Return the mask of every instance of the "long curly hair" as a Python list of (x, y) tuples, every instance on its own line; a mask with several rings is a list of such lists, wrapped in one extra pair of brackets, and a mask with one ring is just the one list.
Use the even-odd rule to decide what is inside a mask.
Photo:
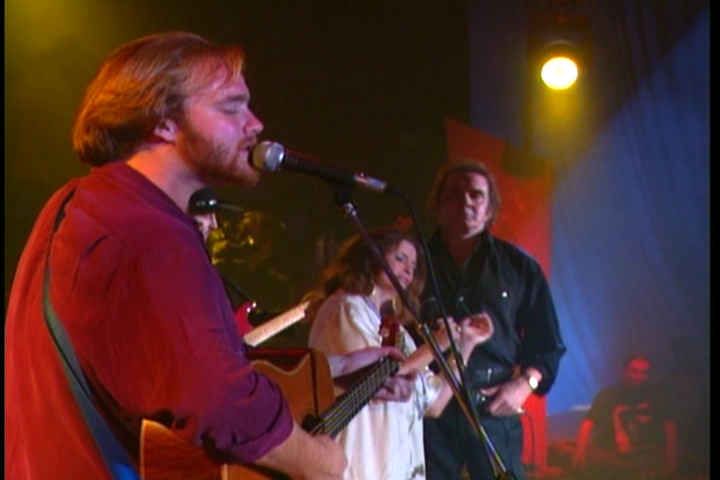
[[(311, 301), (306, 313), (306, 319), (311, 322), (324, 300), (339, 289), (344, 289), (347, 293), (368, 296), (372, 293), (377, 276), (382, 272), (382, 266), (372, 253), (370, 248), (360, 235), (354, 235), (346, 240), (340, 247), (335, 257), (321, 273), (315, 288), (305, 295), (303, 299)], [(424, 287), (426, 275), (426, 268), (423, 253), (415, 237), (408, 233), (389, 228), (384, 228), (369, 232), (370, 237), (379, 247), (383, 255), (395, 249), (404, 240), (412, 244), (415, 249), (417, 257), (414, 277), (407, 289), (408, 297), (416, 312), (419, 305), (419, 297)], [(405, 317), (410, 314), (405, 311), (395, 313)]]

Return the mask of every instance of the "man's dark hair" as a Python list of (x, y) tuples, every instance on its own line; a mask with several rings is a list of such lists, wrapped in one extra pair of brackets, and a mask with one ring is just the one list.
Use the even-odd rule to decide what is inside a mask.
[(487, 179), (488, 187), (490, 216), (485, 227), (489, 229), (497, 217), (500, 208), (501, 200), (497, 185), (494, 177), (484, 163), (469, 159), (462, 159), (464, 160), (444, 164), (438, 171), (435, 177), (428, 199), (428, 209), (433, 215), (437, 216), (438, 209), (440, 200), (444, 190), (447, 179), (450, 174), (461, 172), (471, 172), (480, 174)]

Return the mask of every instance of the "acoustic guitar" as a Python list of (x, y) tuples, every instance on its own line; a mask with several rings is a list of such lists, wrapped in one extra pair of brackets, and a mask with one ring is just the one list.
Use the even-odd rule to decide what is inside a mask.
[[(386, 379), (397, 371), (399, 365), (396, 361), (388, 357), (364, 369), (363, 376), (333, 401), (333, 386), (327, 359), (317, 351), (299, 348), (287, 356), (287, 351), (269, 361), (256, 358), (253, 362), (255, 369), (266, 375), (278, 384), (288, 400), (293, 417), (310, 434), (325, 434), (334, 438), (381, 387)], [(191, 444), (180, 438), (162, 424), (146, 419), (142, 424), (140, 447), (140, 475), (143, 480), (253, 480), (286, 479), (285, 475), (256, 465), (222, 464), (208, 457), (202, 448)], [(254, 356), (265, 354), (261, 351), (253, 351)], [(288, 360), (294, 353), (297, 358)]]

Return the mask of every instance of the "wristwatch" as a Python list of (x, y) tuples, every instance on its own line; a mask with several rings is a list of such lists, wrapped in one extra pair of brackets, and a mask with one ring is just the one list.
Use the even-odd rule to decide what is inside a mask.
[(525, 373), (524, 375), (532, 391), (534, 391), (538, 388), (539, 384), (539, 382), (537, 378), (526, 372)]

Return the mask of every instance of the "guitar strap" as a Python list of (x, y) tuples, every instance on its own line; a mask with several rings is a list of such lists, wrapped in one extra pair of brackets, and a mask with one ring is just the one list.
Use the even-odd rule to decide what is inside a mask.
[(53, 238), (65, 214), (65, 207), (75, 192), (73, 189), (63, 201), (56, 216), (47, 249), (43, 299), (45, 321), (56, 347), (74, 397), (84, 416), (86, 423), (107, 466), (115, 480), (139, 480), (138, 474), (126, 450), (120, 443), (110, 429), (105, 420), (96, 409), (93, 400), (93, 394), (80, 367), (68, 337), (56, 314), (50, 298), (50, 253)]

